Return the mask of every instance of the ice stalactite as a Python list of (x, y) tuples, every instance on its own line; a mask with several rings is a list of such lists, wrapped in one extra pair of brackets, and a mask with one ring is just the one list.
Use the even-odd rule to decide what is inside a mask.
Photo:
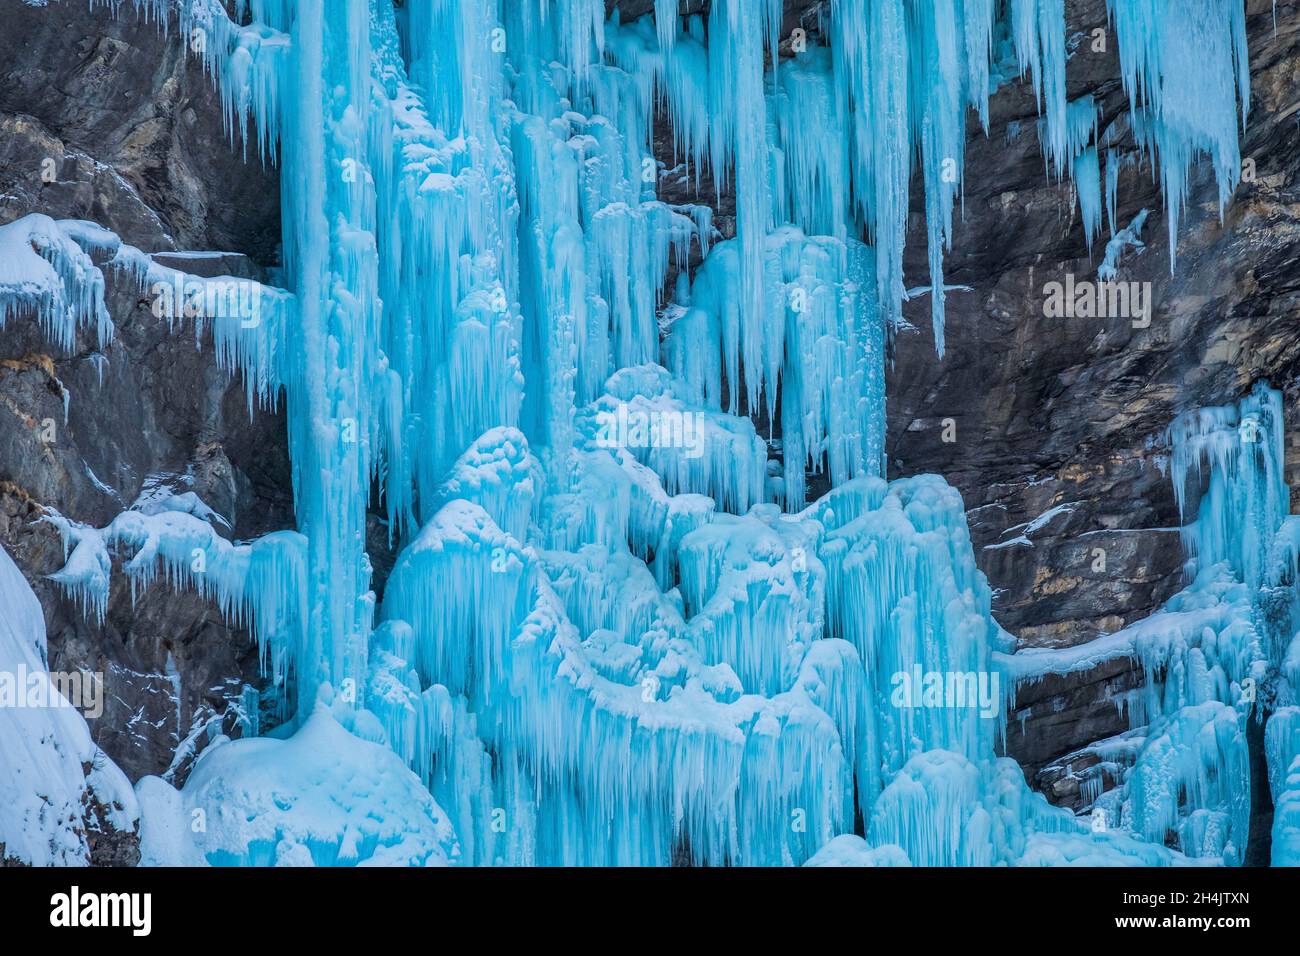
[(1279, 866), (1300, 866), (1300, 708), (1293, 705), (1276, 710), (1266, 726), (1266, 743), (1270, 785), (1274, 806), (1274, 823), (1272, 833), (1272, 864)]
[(1132, 769), (1126, 777), (1120, 824), (1152, 843), (1165, 841), (1171, 832), (1177, 836), (1177, 845), (1192, 857), (1218, 857), (1226, 863), (1239, 862), (1244, 851), (1250, 805), (1250, 779), (1242, 713), (1229, 704), (1213, 701), (1185, 706), (1152, 723)]
[(1244, 5), (1233, 0), (1107, 0), (1107, 7), (1116, 32), (1124, 87), (1129, 95), (1134, 130), (1143, 149), (1150, 152), (1158, 162), (1164, 193), (1172, 270), (1175, 264), (1178, 226), (1187, 199), (1192, 162), (1202, 152), (1210, 158), (1217, 182), (1220, 216), (1241, 176), (1241, 162), (1238, 132), (1245, 122), (1250, 101), (1250, 80)]
[[(856, 648), (866, 666), (871, 734), (879, 765), (877, 770), (886, 780), (920, 750), (943, 749), (977, 760), (990, 756), (1002, 735), (1003, 705), (990, 652), (998, 645), (998, 630), (990, 615), (991, 594), (974, 561), (959, 494), (932, 475), (892, 482), (887, 489), (876, 479), (841, 486), (809, 510), (827, 530), (820, 553), (827, 570), (827, 626), (829, 635), (844, 638)], [(937, 674), (977, 683), (965, 689), (968, 708), (926, 705), (925, 677)], [(980, 706), (980, 679), (987, 681), (985, 705)], [(882, 781), (868, 780), (868, 793), (879, 791)]]
[[(296, 311), (292, 294), (246, 278), (194, 276), (162, 265), (109, 230), (88, 222), (29, 216), (0, 228), (3, 240), (15, 243), (12, 257), (1, 257), (14, 274), (13, 283), (0, 287), (0, 316), (35, 317), (49, 339), (69, 350), (83, 325), (93, 333), (95, 346), (110, 352), (115, 329), (104, 302), (106, 272), (137, 289), (153, 316), (176, 330), (188, 325), (197, 346), (210, 329), (221, 367), (243, 376), (249, 409), (277, 402), (283, 383), (285, 338)], [(102, 529), (84, 527), (47, 508), (46, 518), (61, 532), (67, 563), (50, 579), (102, 622), (107, 610), (113, 561), (118, 557), (135, 594), (161, 572), (172, 585), (188, 587), (212, 598), (232, 620), (253, 624), (275, 684), (283, 687), (304, 634), (304, 612), (301, 606), (303, 537), (290, 531), (270, 535), (250, 544), (233, 544), (214, 529), (215, 513), (185, 495), (142, 499)]]
[(739, 394), (743, 380), (747, 409), (758, 409), (766, 383), (766, 407), (770, 416), (775, 406), (776, 375), (773, 366), (779, 356), (767, 328), (764, 288), (765, 242), (771, 223), (764, 65), (764, 19), (772, 5), (741, 0), (719, 0), (710, 7), (708, 55), (711, 115), (711, 165), (720, 189), (733, 177), (737, 219), (739, 313), (743, 332), (738, 343), (747, 377), (733, 375), (729, 380), (731, 389)]
[(1077, 198), (1086, 238), (1090, 248), (1093, 241), (1100, 232), (1102, 220), (1102, 199), (1098, 153), (1096, 147), (1091, 147), (1082, 151), (1075, 160), (1074, 171)]
[[(641, 88), (646, 118), (661, 99), (672, 123), (675, 142), (696, 173), (709, 168), (719, 189), (728, 188), (737, 195), (737, 238), (714, 245), (690, 287), (682, 291), (666, 345), (669, 368), (689, 385), (689, 401), (767, 418), (775, 434), (779, 392), (784, 474), (779, 497), (793, 508), (804, 504), (806, 472), (829, 468), (832, 482), (881, 472), (883, 454), (883, 378), (884, 326), (880, 320), (870, 251), (853, 237), (846, 110), (835, 88), (830, 53), (818, 47), (757, 82), (741, 62), (721, 57), (715, 42), (703, 43), (702, 25), (692, 20), (670, 49), (661, 49), (649, 23), (641, 21), (606, 32), (612, 61), (649, 81)], [(764, 24), (734, 17), (717, 4), (710, 23), (740, 55)]]
[[(1261, 384), (1239, 403), (1196, 410), (1171, 424), (1171, 476), (1179, 508), (1184, 518), (1182, 537), (1186, 552), (1200, 570), (1225, 561), (1241, 581), (1255, 590), (1261, 585), (1272, 555), (1274, 541), (1289, 510), (1289, 492), (1283, 470), (1284, 443), (1280, 392)], [(1195, 503), (1195, 518), (1190, 516)]]
[(166, 319), (173, 332), (190, 324), (197, 348), (210, 330), (220, 367), (242, 378), (249, 411), (278, 405), (287, 368), (287, 330), (296, 319), (296, 298), (282, 289), (246, 279), (227, 276), (198, 277), (161, 265), (126, 245), (118, 255), (133, 262), (142, 293), (148, 296), (154, 316)]
[[(817, 679), (815, 655), (794, 654), (775, 676), (754, 672), (770, 695), (746, 694), (723, 648), (693, 634), (712, 625), (696, 618), (688, 627), (680, 600), (663, 593), (646, 565), (628, 552), (626, 529), (617, 547), (595, 541), (572, 550), (538, 552), (501, 528), (511, 515), (528, 514), (527, 502), (510, 502), (523, 488), (482, 480), (470, 495), (449, 501), (403, 553), (389, 583), (383, 607), (390, 630), (416, 680), (408, 686), (413, 737), (441, 742), (432, 762), (431, 786), (442, 804), (462, 807), (457, 826), (478, 862), (667, 863), (679, 843), (697, 862), (772, 863), (799, 861), (845, 825), (852, 794), (839, 730), (826, 711), (812, 703), (806, 683)], [(485, 807), (510, 819), (509, 837), (499, 838)], [(498, 755), (491, 775), (481, 772), (483, 747)], [(462, 791), (465, 770), (477, 781), (480, 797)], [(735, 543), (745, 571), (752, 561), (741, 538)], [(755, 639), (774, 640), (781, 631), (754, 629)], [(747, 621), (744, 613), (720, 611), (733, 625)], [(812, 608), (805, 602), (802, 613), (811, 637)], [(415, 704), (432, 696), (441, 703), (432, 710)], [(761, 580), (751, 573), (735, 578), (738, 584)], [(598, 511), (617, 503), (588, 503)]]
[[(1020, 770), (994, 756), (1004, 719), (994, 650), (1006, 647), (973, 556), (959, 495), (931, 475), (884, 483), (884, 343), (905, 295), (902, 263), (914, 163), (924, 185), (934, 337), (943, 351), (943, 257), (960, 199), (967, 108), (987, 121), (996, 24), (989, 0), (840, 0), (831, 6), (830, 45), (778, 63), (781, 4), (718, 0), (703, 18), (605, 22), (600, 1), (410, 0), (252, 1), (249, 25), (233, 25), (215, 0), (185, 0), (178, 19), (221, 91), (232, 130), (281, 167), (285, 286), (266, 324), (217, 324), (221, 357), (250, 376), (249, 397), (286, 404), (298, 531), (233, 545), (192, 514), (127, 512), (102, 532), (62, 525), (73, 548), (64, 581), (102, 602), (113, 551), (134, 582), (164, 571), (251, 623), (267, 651), (287, 723), (273, 738), (223, 744), (200, 756), (184, 790), (142, 783), (150, 859), (206, 862), (803, 863), (838, 836), (832, 858), (920, 864), (1174, 860), (1168, 850), (1088, 829), (1026, 788)], [(1042, 97), (1044, 154), (1056, 176), (1074, 170), (1089, 236), (1101, 218), (1092, 99), (1067, 104), (1061, 3), (1014, 3), (1014, 51)], [(716, 243), (710, 214), (658, 201), (652, 124), (664, 111), (680, 158), (736, 200), (736, 238)], [(365, 520), (369, 506), (385, 509), (397, 557), (379, 608), (371, 591)], [(193, 853), (173, 838), (186, 813), (232, 805)], [(306, 797), (287, 811), (255, 783), (266, 773)], [(697, 244), (706, 261), (669, 295), (665, 281)], [(806, 508), (811, 473), (832, 489)], [(847, 835), (860, 815), (870, 846)], [(212, 553), (203, 578), (186, 560)], [(145, 5), (166, 22), (171, 4)]]
[[(768, 319), (760, 331), (766, 383), (782, 383), (781, 423), (783, 471), (776, 498), (794, 509), (805, 504), (807, 475), (824, 471), (832, 485), (882, 472), (884, 456), (884, 327), (875, 301), (868, 249), (854, 240), (845, 245), (829, 237), (808, 237), (795, 227), (785, 227), (767, 236), (763, 290)], [(738, 249), (731, 240), (718, 244), (700, 269), (665, 345), (674, 375), (684, 384), (687, 399), (704, 406), (726, 406), (733, 415), (740, 411), (737, 392), (722, 387), (744, 375), (754, 380), (740, 356), (739, 340), (755, 333), (742, 331), (738, 308), (742, 281)]]

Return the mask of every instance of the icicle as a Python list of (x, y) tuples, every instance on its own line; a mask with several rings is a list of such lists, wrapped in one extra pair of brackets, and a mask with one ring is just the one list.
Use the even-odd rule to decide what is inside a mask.
[(66, 351), (73, 349), (77, 330), (88, 325), (94, 330), (97, 349), (103, 350), (113, 337), (114, 327), (104, 303), (104, 277), (91, 255), (96, 252), (105, 253), (106, 247), (91, 240), (103, 238), (98, 235), (88, 238), (86, 231), (73, 222), (57, 223), (45, 215), (33, 214), (0, 227), (0, 330), (9, 320), (29, 316), (36, 319), (46, 337)]
[[(1201, 409), (1180, 417), (1168, 428), (1172, 447), (1171, 476), (1179, 509), (1184, 521), (1183, 539), (1186, 551), (1204, 569), (1226, 560), (1242, 581), (1255, 590), (1260, 584), (1271, 545), (1290, 507), (1284, 472), (1281, 393), (1262, 383), (1237, 404)], [(1197, 517), (1191, 519), (1194, 504)]]
[(1108, 0), (1107, 6), (1116, 31), (1123, 82), (1129, 97), (1135, 136), (1159, 161), (1168, 223), (1171, 272), (1176, 262), (1178, 224), (1187, 198), (1189, 169), (1196, 154), (1207, 153), (1213, 165), (1217, 181), (1220, 217), (1242, 173), (1237, 128), (1246, 121), (1250, 96), (1250, 81), (1243, 5), (1232, 0), (1152, 0), (1137, 3)]

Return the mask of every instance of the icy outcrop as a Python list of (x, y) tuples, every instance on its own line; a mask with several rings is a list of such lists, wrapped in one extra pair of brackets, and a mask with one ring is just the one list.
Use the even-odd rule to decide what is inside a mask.
[[(799, 683), (769, 698), (743, 694), (729, 667), (709, 667), (686, 636), (680, 612), (659, 593), (645, 565), (613, 555), (575, 579), (560, 578), (565, 600), (551, 586), (534, 551), (500, 530), (482, 509), (463, 501), (448, 504), (403, 553), (385, 592), (384, 615), (410, 624), (409, 656), (420, 685), (455, 702), (451, 723), (423, 736), (444, 738), (451, 746), (497, 752), (505, 765), (483, 780), (485, 802), (512, 820), (510, 841), (493, 851), (491, 819), (461, 818), (458, 829), (473, 836), (483, 862), (667, 863), (675, 840), (683, 841), (696, 861), (777, 864), (802, 859), (843, 825), (851, 806), (849, 775), (837, 727)], [(598, 580), (611, 589), (603, 599), (591, 592)], [(435, 765), (446, 758), (435, 749)]]
[(160, 576), (171, 586), (190, 589), (211, 599), (232, 623), (249, 626), (258, 642), (262, 664), (274, 688), (285, 688), (303, 644), (307, 615), (302, 593), (305, 542), (300, 534), (290, 531), (271, 533), (248, 543), (232, 542), (217, 532), (212, 511), (191, 495), (144, 499), (100, 529), (80, 525), (48, 509), (44, 519), (57, 527), (64, 544), (65, 565), (49, 578), (102, 622), (107, 609), (114, 558), (131, 585), (133, 598)]
[(1251, 787), (1246, 721), (1265, 720), (1270, 784), (1278, 810), (1276, 859), (1289, 855), (1295, 679), (1291, 656), (1300, 626), (1294, 518), (1288, 517), (1289, 491), (1284, 480), (1281, 393), (1262, 382), (1237, 403), (1188, 412), (1170, 425), (1170, 475), (1183, 519), (1182, 533), (1190, 583), (1154, 614), (1100, 640), (1066, 650), (1026, 651), (1003, 660), (1017, 683), (1089, 668), (1110, 657), (1126, 656), (1140, 663), (1147, 682), (1115, 704), (1128, 714), (1132, 732), (1088, 748), (1098, 759), (1085, 783), (1099, 790), (1103, 774), (1118, 775), (1122, 786), (1097, 798), (1093, 814), (1103, 825), (1120, 827), (1154, 843), (1173, 838), (1188, 855), (1241, 863), (1249, 827)]
[(184, 787), (178, 791), (158, 777), (145, 777), (135, 786), (141, 809), (141, 848), (143, 865), (186, 866), (446, 866), (460, 854), (449, 821), (418, 780), (389, 748), (349, 733), (323, 705), (286, 741), (268, 738), (215, 742), (202, 753)]
[(48, 339), (65, 349), (71, 349), (77, 330), (83, 326), (92, 328), (100, 349), (112, 339), (113, 325), (104, 303), (104, 280), (88, 249), (77, 241), (77, 234), (47, 216), (33, 214), (0, 227), (0, 330), (8, 322), (20, 318), (35, 318)]
[(294, 313), (294, 296), (253, 280), (228, 276), (206, 277), (191, 275), (161, 264), (95, 223), (76, 220), (57, 221), (35, 213), (0, 227), (0, 329), (14, 319), (35, 319), (47, 339), (67, 352), (73, 349), (78, 329), (90, 328), (100, 355), (112, 341), (116, 329), (104, 303), (105, 269), (112, 270), (137, 286), (156, 317), (165, 318), (172, 328), (190, 323), (197, 343), (211, 327), (222, 368), (243, 374), (250, 410), (256, 397), (263, 405), (274, 401), (282, 385), (277, 350)]

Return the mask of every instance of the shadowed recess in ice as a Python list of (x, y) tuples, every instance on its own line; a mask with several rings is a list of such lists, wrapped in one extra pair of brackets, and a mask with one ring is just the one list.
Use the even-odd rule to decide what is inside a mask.
[[(905, 294), (902, 258), (912, 173), (923, 184), (934, 329), (942, 351), (943, 257), (960, 203), (966, 109), (986, 120), (996, 46), (1008, 42), (1039, 98), (1049, 174), (1074, 173), (1090, 239), (1102, 209), (1093, 101), (1065, 102), (1066, 37), (1060, 0), (994, 2), (835, 0), (824, 46), (775, 63), (782, 4), (715, 0), (707, 17), (607, 22), (603, 0), (250, 1), (237, 26), (216, 0), (135, 4), (197, 48), (223, 97), (232, 135), (281, 168), (284, 284), (268, 323), (216, 323), (223, 361), (246, 377), (249, 399), (285, 403), (298, 529), (233, 545), (193, 513), (129, 511), (98, 531), (58, 522), (71, 556), (57, 580), (101, 613), (114, 556), (136, 582), (163, 573), (254, 625), (285, 721), (275, 737), (209, 747), (181, 792), (152, 777), (139, 785), (151, 862), (799, 864), (807, 861), (936, 864), (1178, 861), (1151, 825), (1103, 835), (1029, 791), (1016, 765), (994, 757), (1005, 721), (994, 651), (1008, 649), (974, 559), (959, 495), (934, 475), (884, 483), (884, 346)], [(1144, 142), (1165, 164), (1166, 197), (1177, 207), (1191, 154), (1210, 151), (1227, 196), (1237, 102), (1190, 121), (1173, 87), (1203, 67), (1151, 21), (1115, 16), (1127, 87), (1149, 117)], [(29, 233), (40, 283), (0, 286), (0, 317), (32, 312), (58, 340), (104, 317), (86, 239), (38, 221)], [(680, 156), (736, 197), (736, 238), (719, 242), (708, 209), (661, 203), (649, 137), (656, 110), (667, 112)], [(1199, 2), (1197, 22), (1218, 70), (1240, 67), (1239, 20), (1227, 3)], [(380, 605), (372, 591), (365, 518), (371, 505), (384, 510), (398, 556)], [(200, 840), (183, 833), (196, 810), (215, 822)], [(809, 475), (824, 475), (833, 490), (808, 504)], [(696, 246), (705, 262), (665, 288)], [(412, 773), (373, 756), (380, 740)]]

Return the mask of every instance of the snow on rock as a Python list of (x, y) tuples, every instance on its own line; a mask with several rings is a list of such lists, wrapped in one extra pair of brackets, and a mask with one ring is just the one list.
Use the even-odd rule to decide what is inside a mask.
[(128, 278), (148, 297), (154, 314), (174, 326), (183, 320), (191, 320), (197, 343), (209, 324), (213, 330), (219, 360), (224, 368), (243, 373), (250, 409), (255, 398), (270, 404), (281, 384), (277, 348), (296, 305), (292, 294), (248, 279), (227, 276), (205, 277), (190, 275), (158, 263), (105, 228), (84, 220), (60, 220), (35, 213), (0, 227), (0, 329), (16, 318), (35, 318), (47, 339), (67, 351), (73, 347), (78, 329), (91, 328), (101, 353), (114, 337), (115, 326), (105, 304), (105, 267)]
[[(117, 832), (132, 832), (140, 816), (137, 802), (127, 778), (93, 742), (84, 716), (58, 693), (48, 675), (44, 616), (39, 602), (7, 552), (0, 547), (0, 673), (15, 699), (0, 699), (0, 859), (14, 859), (37, 866), (89, 864), (90, 858), (87, 831), (91, 801), (102, 805), (106, 822)], [(42, 685), (39, 697), (28, 696), (35, 681)]]
[(65, 564), (49, 578), (102, 622), (106, 614), (115, 557), (131, 586), (133, 599), (161, 575), (172, 587), (187, 587), (214, 601), (230, 622), (250, 627), (259, 644), (261, 662), (273, 689), (284, 689), (303, 643), (306, 618), (303, 588), (304, 540), (296, 531), (270, 533), (248, 543), (233, 542), (220, 535), (213, 525), (224, 521), (192, 493), (148, 495), (100, 529), (79, 524), (47, 508), (44, 519), (57, 528), (64, 543)]
[(14, 318), (35, 318), (46, 337), (65, 350), (71, 349), (78, 329), (84, 325), (93, 329), (101, 350), (113, 337), (113, 325), (104, 303), (104, 277), (91, 255), (94, 246), (85, 239), (85, 231), (69, 228), (45, 215), (32, 214), (0, 227), (0, 330)]

